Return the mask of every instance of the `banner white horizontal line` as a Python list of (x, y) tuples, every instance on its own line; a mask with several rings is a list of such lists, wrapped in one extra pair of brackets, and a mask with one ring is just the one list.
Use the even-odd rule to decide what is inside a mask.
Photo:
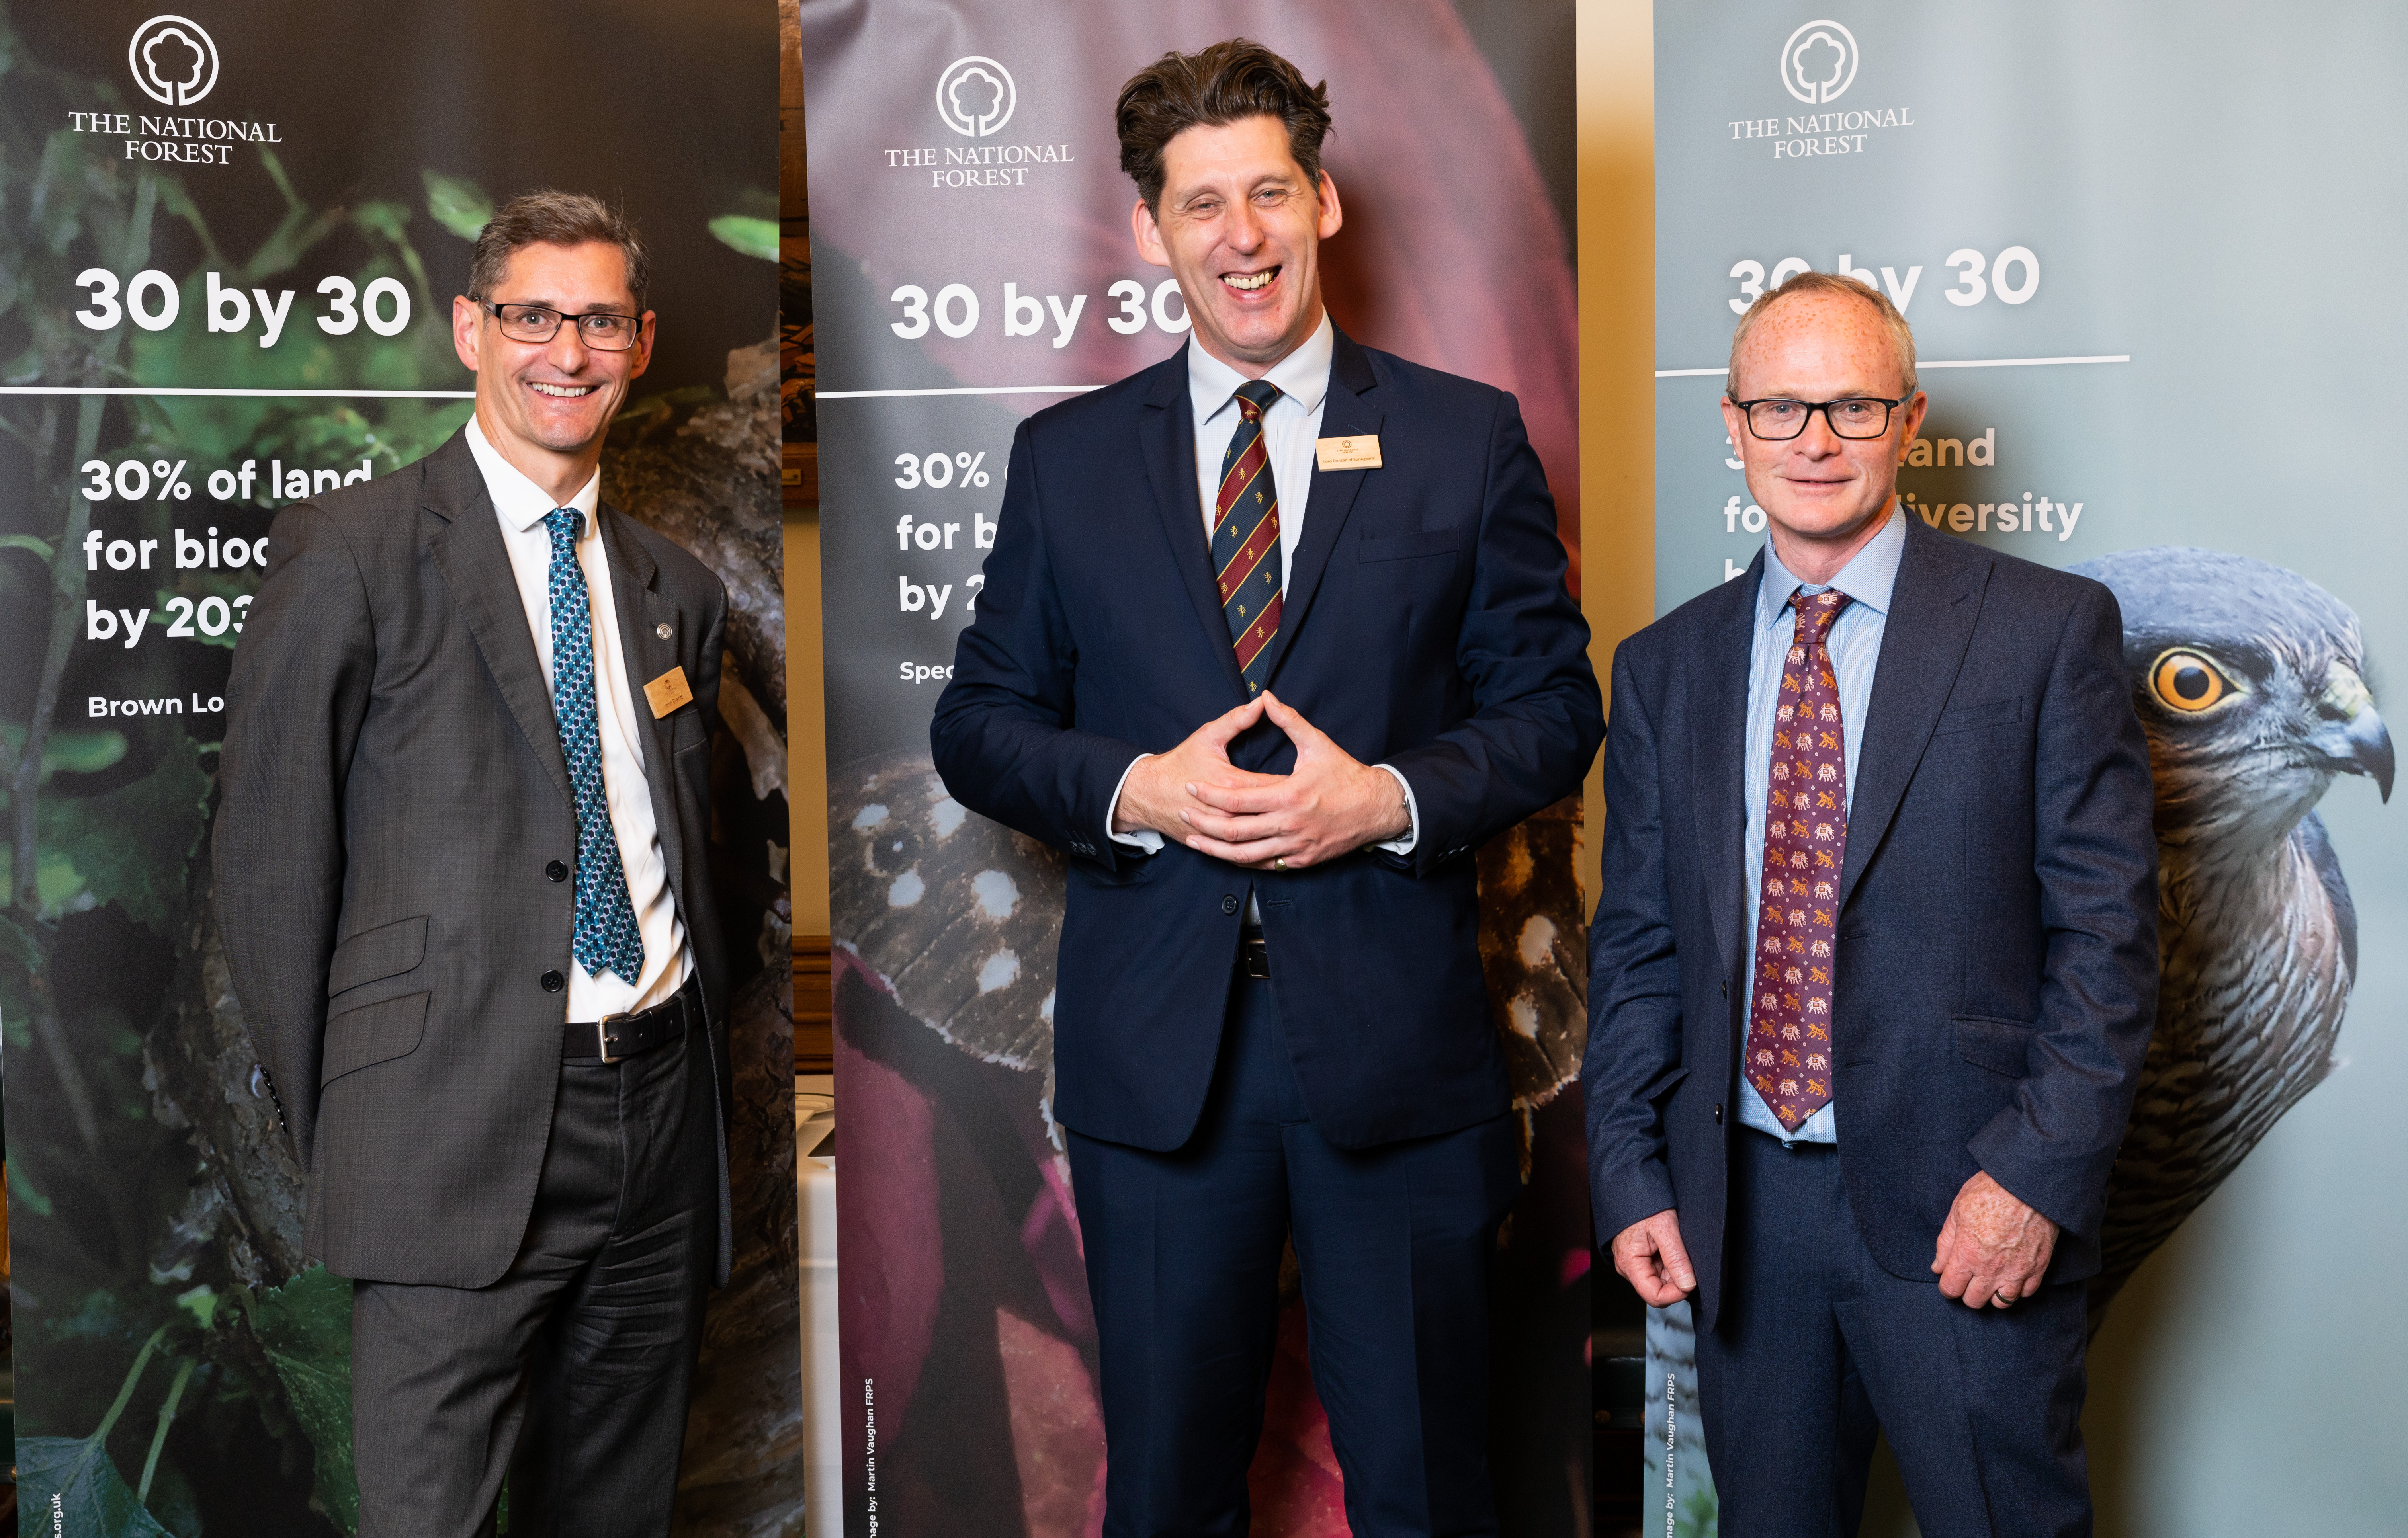
[(82, 387), (0, 386), (0, 395), (85, 396), (313, 398), (394, 398), (472, 400), (475, 394), (469, 391), (423, 391), (322, 389)]
[[(2071, 365), (2129, 363), (2131, 355), (2095, 355), (2039, 358), (1938, 361), (1918, 359), (1917, 369)], [(1656, 370), (1655, 377), (1720, 377), (1727, 372), (1726, 367)]]
[(841, 391), (822, 390), (813, 392), (816, 400), (939, 396), (968, 396), (1030, 394), (1066, 394), (1088, 392), (1104, 387), (1099, 385), (1032, 385), (1028, 386)]

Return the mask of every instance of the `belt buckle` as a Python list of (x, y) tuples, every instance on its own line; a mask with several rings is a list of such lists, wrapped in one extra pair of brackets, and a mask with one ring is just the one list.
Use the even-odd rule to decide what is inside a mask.
[(625, 1060), (624, 1056), (615, 1057), (610, 1053), (609, 1045), (611, 1038), (609, 1028), (612, 1022), (631, 1018), (631, 1011), (614, 1015), (606, 1015), (596, 1022), (597, 1047), (601, 1061), (606, 1065)]

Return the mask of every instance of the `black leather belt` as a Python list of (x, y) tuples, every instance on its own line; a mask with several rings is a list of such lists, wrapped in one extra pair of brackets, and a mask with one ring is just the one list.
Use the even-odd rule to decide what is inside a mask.
[(692, 975), (673, 998), (643, 1011), (607, 1017), (599, 1022), (568, 1022), (564, 1028), (563, 1059), (615, 1062), (682, 1038), (690, 1024), (698, 1026), (702, 1019), (698, 979)]
[(1236, 969), (1240, 976), (1256, 979), (1268, 979), (1270, 975), (1267, 940), (1260, 933), (1243, 933), (1236, 962)]

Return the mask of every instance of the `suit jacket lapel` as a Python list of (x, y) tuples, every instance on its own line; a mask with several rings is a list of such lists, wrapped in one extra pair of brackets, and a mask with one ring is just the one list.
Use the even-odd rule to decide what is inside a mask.
[(1883, 837), (1920, 761), (1963, 663), (1993, 563), (1982, 549), (1928, 531), (1916, 519), (1907, 519), (1907, 538), (1895, 583), (1863, 733), (1839, 898), (1842, 910)]
[(1214, 582), (1214, 571), (1199, 501), (1193, 410), (1188, 389), (1184, 349), (1156, 367), (1139, 430), (1146, 474), (1172, 555), (1213, 652), (1219, 656), (1234, 700), (1243, 702), (1246, 692)]
[[(613, 605), (630, 693), (643, 740), (645, 776), (654, 813), (656, 833), (681, 913), (687, 909), (681, 833), (673, 792), (675, 773), (671, 733), (664, 719), (653, 716), (644, 685), (681, 664), (677, 611), (656, 590), (658, 566), (633, 534), (625, 515), (605, 504), (596, 512), (611, 580)], [(670, 630), (666, 639), (659, 633), (665, 623)]]
[[(1280, 628), (1272, 641), (1266, 677), (1274, 680), (1315, 596), (1357, 495), (1373, 470), (1326, 472), (1315, 469), (1302, 509), (1302, 534), (1284, 589)], [(1377, 377), (1364, 350), (1333, 325), (1333, 353), (1319, 436), (1376, 436), (1383, 416), (1377, 407), (1363, 397), (1377, 387)]]
[(429, 540), (429, 550), (466, 624), (489, 673), (544, 769), (571, 806), (575, 806), (552, 700), (494, 510), (463, 432), (428, 460), (423, 508), (445, 522)]
[(1691, 700), (1700, 724), (1695, 737), (1692, 792), (1698, 799), (1695, 826), (1699, 843), (1698, 857), (1725, 977), (1736, 973), (1745, 933), (1743, 904), (1750, 900), (1745, 885), (1747, 700), (1756, 601), (1765, 561), (1761, 548), (1743, 577), (1725, 582), (1717, 595), (1719, 612), (1709, 621), (1703, 655), (1694, 663), (1701, 685)]

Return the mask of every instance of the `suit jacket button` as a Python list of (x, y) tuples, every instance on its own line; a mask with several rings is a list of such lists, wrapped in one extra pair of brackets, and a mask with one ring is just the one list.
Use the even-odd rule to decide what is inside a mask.
[(1240, 904), (1239, 898), (1234, 895), (1225, 895), (1221, 903), (1222, 911), (1226, 915), (1234, 915), (1239, 911)]
[(566, 881), (569, 874), (568, 867), (562, 862), (555, 860), (547, 863), (544, 870), (545, 876), (552, 882), (558, 883)]
[(1716, 1103), (1713, 1109), (1713, 1116), (1715, 1125), (1721, 1125), (1723, 1118), (1723, 1108), (1720, 1103)]
[(566, 980), (562, 973), (556, 970), (547, 970), (540, 978), (541, 987), (548, 992), (558, 993), (565, 990)]

